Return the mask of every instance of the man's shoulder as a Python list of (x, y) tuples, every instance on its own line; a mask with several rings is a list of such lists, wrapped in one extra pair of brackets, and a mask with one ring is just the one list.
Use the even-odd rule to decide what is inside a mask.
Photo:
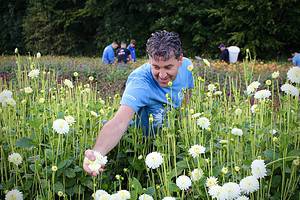
[(129, 78), (133, 78), (133, 77), (137, 78), (136, 77), (141, 80), (151, 78), (151, 67), (149, 63), (146, 63), (142, 65), (134, 70), (133, 70), (129, 76)]

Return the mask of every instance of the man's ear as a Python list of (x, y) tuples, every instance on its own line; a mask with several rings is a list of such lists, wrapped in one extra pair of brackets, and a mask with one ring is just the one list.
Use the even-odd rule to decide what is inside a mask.
[(181, 66), (183, 62), (183, 54), (181, 54), (178, 59), (178, 60), (180, 64), (179, 66)]

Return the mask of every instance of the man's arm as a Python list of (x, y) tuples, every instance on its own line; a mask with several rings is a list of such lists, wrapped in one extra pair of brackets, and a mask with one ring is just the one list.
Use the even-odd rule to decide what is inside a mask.
[[(127, 129), (127, 127), (131, 119), (133, 118), (134, 114), (134, 110), (130, 107), (125, 105), (121, 105), (114, 117), (105, 124), (101, 130), (98, 136), (94, 147), (93, 150), (92, 150), (86, 150), (85, 153), (85, 158), (83, 163), (83, 167), (85, 171), (93, 176), (95, 176), (99, 173), (93, 172), (88, 168), (89, 162), (86, 160), (95, 160), (95, 157), (93, 151), (94, 150), (95, 151), (99, 152), (104, 156), (116, 146), (120, 140), (123, 134)], [(103, 171), (103, 165), (99, 170), (100, 172)]]

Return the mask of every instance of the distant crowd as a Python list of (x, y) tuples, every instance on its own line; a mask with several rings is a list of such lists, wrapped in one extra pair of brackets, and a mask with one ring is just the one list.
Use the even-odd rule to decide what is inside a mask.
[[(135, 50), (136, 42), (133, 38), (130, 42), (131, 43), (127, 46), (128, 45), (124, 42), (121, 42), (120, 47), (118, 43), (114, 41), (111, 45), (106, 46), (103, 52), (102, 57), (102, 62), (105, 64), (118, 64), (116, 65), (120, 68), (126, 68), (129, 62), (136, 62), (136, 54)], [(115, 51), (116, 49), (116, 53)]]

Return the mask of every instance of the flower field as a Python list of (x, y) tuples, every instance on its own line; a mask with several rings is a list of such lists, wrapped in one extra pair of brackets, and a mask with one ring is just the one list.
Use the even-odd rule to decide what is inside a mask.
[[(297, 200), (300, 196), (300, 111), (299, 104), (300, 68), (288, 66), (278, 71), (276, 67), (259, 63), (255, 65), (247, 60), (234, 66), (216, 62), (210, 68), (202, 63), (194, 63), (193, 71), (195, 86), (189, 103), (184, 103), (180, 109), (170, 109), (160, 132), (153, 137), (142, 137), (142, 131), (133, 126), (129, 127), (117, 147), (105, 157), (98, 156), (106, 165), (106, 170), (96, 177), (89, 176), (83, 170), (82, 166), (85, 150), (93, 146), (98, 133), (104, 123), (112, 117), (119, 106), (121, 94), (117, 93), (111, 97), (103, 95), (99, 89), (99, 81), (96, 74), (75, 70), (69, 74), (62, 76), (57, 69), (47, 67), (41, 60), (40, 55), (33, 57), (15, 57), (16, 66), (11, 73), (13, 78), (0, 80), (0, 134), (0, 172), (1, 176), (0, 191), (0, 199), (34, 199), (38, 200), (55, 199), (139, 200), (220, 199), (253, 200), (268, 199)], [(217, 70), (221, 68), (235, 72), (224, 75)], [(265, 70), (263, 74), (258, 69)]]

